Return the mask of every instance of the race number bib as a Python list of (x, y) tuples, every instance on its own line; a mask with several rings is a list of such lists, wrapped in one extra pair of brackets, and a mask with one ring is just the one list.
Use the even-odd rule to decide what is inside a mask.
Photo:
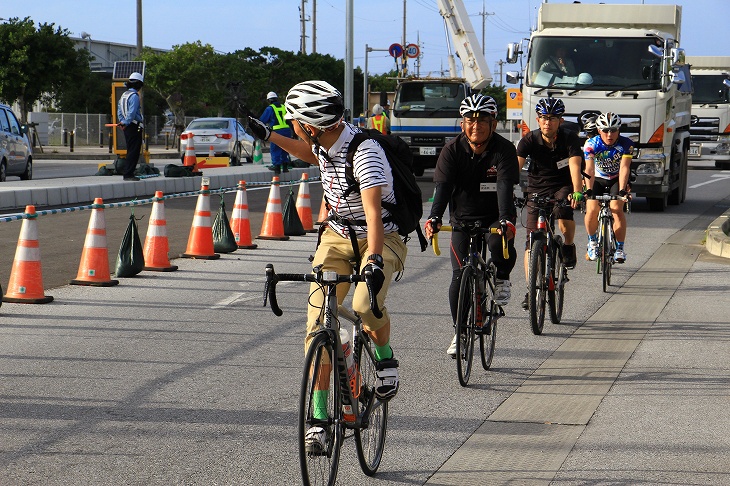
[(496, 192), (497, 188), (497, 184), (495, 183), (486, 183), (482, 182), (484, 183), (480, 183), (480, 192)]
[(556, 162), (557, 167), (558, 169), (562, 169), (569, 166), (569, 160), (570, 159), (566, 158)]

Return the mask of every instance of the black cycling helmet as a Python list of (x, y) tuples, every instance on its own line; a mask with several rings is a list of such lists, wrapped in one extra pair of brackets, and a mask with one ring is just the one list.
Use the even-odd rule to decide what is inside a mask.
[(589, 133), (594, 133), (597, 131), (596, 120), (599, 114), (588, 112), (581, 116), (580, 120), (582, 127), (583, 131), (588, 134)]
[(548, 116), (552, 115), (554, 116), (561, 117), (565, 112), (565, 105), (561, 99), (557, 98), (547, 97), (549, 98), (542, 98), (537, 102), (535, 110), (538, 116)]
[(481, 113), (490, 115), (496, 119), (498, 112), (497, 102), (492, 97), (479, 94), (473, 94), (462, 101), (460, 105), (460, 115), (463, 117), (479, 117)]

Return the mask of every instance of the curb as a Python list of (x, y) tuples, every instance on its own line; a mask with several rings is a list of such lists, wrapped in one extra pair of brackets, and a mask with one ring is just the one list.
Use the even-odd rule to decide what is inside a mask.
[(705, 246), (708, 252), (714, 255), (726, 258), (730, 258), (730, 237), (727, 232), (730, 232), (730, 211), (728, 211), (716, 219), (708, 226)]

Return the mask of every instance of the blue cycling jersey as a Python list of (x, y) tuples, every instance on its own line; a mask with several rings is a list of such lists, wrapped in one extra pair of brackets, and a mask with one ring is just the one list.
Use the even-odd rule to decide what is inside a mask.
[(621, 159), (625, 156), (633, 157), (633, 141), (626, 137), (620, 136), (615, 144), (610, 146), (604, 143), (600, 135), (597, 135), (587, 140), (584, 146), (584, 155), (586, 159), (593, 158), (596, 170), (596, 176), (610, 180), (618, 177), (619, 173)]

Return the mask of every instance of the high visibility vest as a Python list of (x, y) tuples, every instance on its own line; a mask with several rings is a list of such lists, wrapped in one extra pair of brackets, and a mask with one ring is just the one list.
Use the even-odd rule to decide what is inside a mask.
[(379, 131), (384, 134), (387, 134), (385, 124), (385, 116), (383, 115), (376, 115), (372, 117), (373, 123), (373, 127)]
[(284, 118), (286, 113), (286, 107), (283, 105), (276, 105), (272, 104), (271, 106), (273, 109), (278, 122), (277, 124), (272, 127), (273, 130), (277, 130), (287, 128), (289, 128), (289, 126)]

